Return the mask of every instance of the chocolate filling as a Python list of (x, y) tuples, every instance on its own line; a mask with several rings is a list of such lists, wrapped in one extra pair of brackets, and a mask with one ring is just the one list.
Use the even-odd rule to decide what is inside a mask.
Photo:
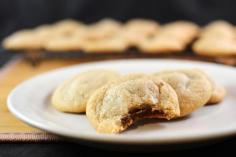
[(155, 110), (157, 111), (152, 111), (152, 108), (149, 106), (144, 106), (143, 108), (139, 108), (131, 109), (128, 114), (129, 115), (124, 116), (121, 120), (122, 126), (123, 124), (124, 128), (126, 128), (132, 124), (136, 121), (142, 118), (152, 118), (156, 117), (157, 119), (157, 117), (161, 118), (165, 116), (165, 113), (163, 111)]

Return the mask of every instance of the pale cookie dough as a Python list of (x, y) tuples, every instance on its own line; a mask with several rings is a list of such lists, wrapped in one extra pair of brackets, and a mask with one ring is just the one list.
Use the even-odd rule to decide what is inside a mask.
[(175, 91), (177, 93), (180, 107), (180, 116), (182, 117), (190, 114), (194, 111), (203, 106), (208, 102), (212, 95), (212, 87), (211, 83), (207, 78), (206, 76), (199, 72), (192, 69), (188, 69), (190, 70), (169, 70), (161, 72), (154, 74), (154, 76), (155, 76), (162, 79), (169, 84), (170, 84)]
[(97, 89), (109, 82), (121, 76), (117, 73), (118, 72), (107, 70), (92, 70), (94, 71), (89, 71), (79, 74), (71, 79), (67, 80), (58, 86), (54, 92), (53, 93), (51, 100), (53, 107), (60, 111), (65, 112), (81, 113), (85, 112), (86, 108), (86, 105), (89, 98), (94, 92)]
[(97, 132), (104, 133), (117, 133), (121, 132), (125, 130), (131, 125), (139, 119), (150, 117), (170, 119), (179, 116), (179, 107), (177, 95), (170, 85), (159, 79), (147, 77), (137, 78), (127, 79), (127, 77), (108, 84), (97, 90), (90, 98), (87, 105), (86, 112), (87, 117)]

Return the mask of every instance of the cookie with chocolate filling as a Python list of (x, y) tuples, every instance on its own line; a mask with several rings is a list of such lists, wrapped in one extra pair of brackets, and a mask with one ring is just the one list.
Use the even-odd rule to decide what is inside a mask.
[(175, 92), (172, 87), (163, 81), (159, 79), (148, 77), (134, 78), (130, 79), (126, 77), (117, 80), (102, 87), (94, 92), (90, 98), (87, 105), (86, 112), (87, 117), (97, 132), (104, 133), (119, 133), (127, 129), (131, 125), (140, 119), (147, 118), (158, 118), (171, 119), (180, 115), (178, 100), (177, 96)]

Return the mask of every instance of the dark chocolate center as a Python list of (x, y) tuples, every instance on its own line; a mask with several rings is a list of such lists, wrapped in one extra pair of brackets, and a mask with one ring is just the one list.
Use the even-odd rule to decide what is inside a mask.
[(164, 112), (163, 111), (155, 110), (154, 112), (150, 106), (145, 106), (141, 108), (135, 108), (130, 110), (128, 114), (129, 115), (124, 116), (121, 120), (122, 125), (126, 128), (132, 124), (136, 121), (143, 118), (152, 118), (157, 117), (155, 118), (159, 117), (160, 118), (164, 116)]

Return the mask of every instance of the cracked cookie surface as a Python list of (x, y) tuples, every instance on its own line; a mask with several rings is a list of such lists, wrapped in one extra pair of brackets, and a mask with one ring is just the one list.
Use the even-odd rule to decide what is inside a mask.
[(99, 88), (109, 82), (121, 76), (117, 73), (118, 72), (107, 70), (92, 70), (94, 71), (89, 71), (79, 74), (71, 79), (67, 80), (57, 87), (57, 88), (54, 92), (51, 99), (51, 102), (54, 108), (58, 109), (59, 111), (66, 112), (81, 113), (85, 112), (86, 108), (86, 105), (89, 98), (95, 90)]
[(139, 119), (151, 117), (152, 118), (161, 118), (170, 119), (179, 116), (179, 108), (178, 99), (176, 94), (172, 87), (163, 81), (159, 79), (148, 77), (143, 77), (139, 78), (135, 77), (125, 76), (117, 80), (104, 86), (96, 91), (90, 98), (87, 105), (86, 112), (87, 117), (93, 126), (98, 132), (107, 133), (117, 133), (121, 132), (125, 130), (136, 121)]
[(180, 106), (180, 117), (185, 116), (190, 114), (194, 111), (206, 104), (210, 99), (212, 95), (212, 86), (210, 82), (205, 75), (195, 70), (191, 69), (186, 69), (188, 70), (169, 70), (156, 73), (153, 75), (155, 76), (162, 79), (166, 82), (172, 86), (172, 87), (176, 92), (177, 93)]

